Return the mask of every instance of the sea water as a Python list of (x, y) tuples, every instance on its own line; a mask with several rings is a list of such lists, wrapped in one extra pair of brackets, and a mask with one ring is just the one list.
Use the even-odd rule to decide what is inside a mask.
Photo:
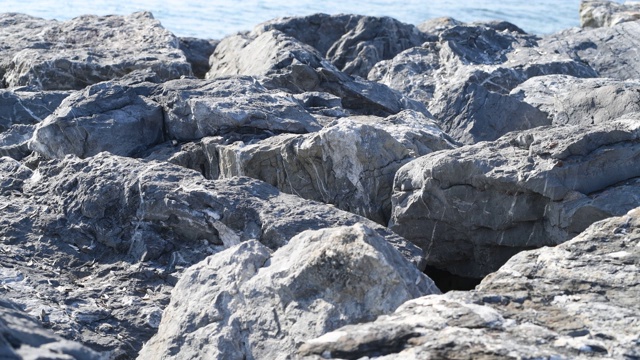
[(306, 15), (319, 12), (330, 14), (346, 13), (379, 16), (390, 16), (407, 23), (418, 24), (430, 18), (448, 16), (464, 22), (500, 19), (512, 22), (528, 32), (539, 34), (546, 34), (579, 25), (579, 0), (405, 0), (401, 1), (381, 0), (357, 1), (333, 0), (110, 0), (0, 0), (0, 12), (19, 12), (48, 19), (66, 20), (84, 14), (128, 14), (132, 12), (145, 10), (153, 12), (155, 18), (161, 21), (163, 26), (179, 36), (219, 39), (227, 35), (240, 31), (249, 30), (256, 24), (277, 17), (299, 15)]

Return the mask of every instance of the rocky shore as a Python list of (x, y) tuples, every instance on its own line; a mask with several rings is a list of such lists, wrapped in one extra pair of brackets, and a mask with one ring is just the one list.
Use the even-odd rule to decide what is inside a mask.
[(145, 11), (125, 16), (84, 16), (63, 22), (10, 13), (0, 17), (0, 359), (640, 359), (640, 44), (640, 4), (582, 1), (581, 27), (542, 37), (530, 34), (507, 22), (462, 23), (452, 18), (431, 19), (415, 27), (387, 17), (321, 14), (275, 19), (219, 40), (177, 38)]

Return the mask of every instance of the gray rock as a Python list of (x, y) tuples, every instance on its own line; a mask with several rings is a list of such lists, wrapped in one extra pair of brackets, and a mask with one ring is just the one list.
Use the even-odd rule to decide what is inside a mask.
[(220, 40), (202, 39), (187, 37), (181, 37), (179, 40), (179, 47), (185, 55), (186, 59), (191, 65), (194, 76), (200, 78), (204, 78), (209, 69), (209, 59), (215, 50), (215, 49)]
[(617, 2), (602, 0), (582, 0), (580, 7), (580, 21), (581, 27), (589, 28), (610, 27), (625, 22), (640, 20), (640, 3), (629, 2), (622, 4)]
[(100, 354), (78, 343), (64, 339), (45, 329), (34, 319), (27, 315), (10, 302), (0, 299), (0, 358), (8, 360), (36, 359), (65, 360), (69, 359), (88, 360), (104, 360), (108, 359), (108, 354)]
[(324, 92), (333, 94), (341, 99), (342, 107), (353, 111), (353, 114), (386, 116), (397, 113), (405, 109), (412, 109), (426, 113), (424, 106), (407, 98), (383, 85), (357, 78), (355, 79), (340, 71), (330, 63), (315, 49), (277, 30), (270, 30), (259, 34), (250, 33), (234, 35), (223, 39), (210, 59), (211, 69), (207, 74), (208, 79), (233, 75), (245, 75), (257, 77), (268, 89), (281, 89), (292, 93), (315, 92)]
[(254, 28), (253, 33), (258, 34), (271, 30), (277, 30), (302, 42), (316, 49), (324, 57), (340, 70), (349, 75), (355, 76), (366, 77), (372, 66), (382, 60), (390, 59), (402, 51), (422, 44), (429, 38), (412, 25), (403, 23), (389, 17), (374, 17), (370, 16), (313, 14), (308, 16), (296, 17), (278, 18), (259, 25)]
[(7, 131), (12, 125), (30, 125), (40, 122), (56, 110), (56, 109), (65, 98), (70, 95), (70, 92), (64, 91), (38, 91), (28, 88), (18, 88), (9, 90), (5, 89), (0, 90), (0, 132)]
[(560, 75), (533, 77), (512, 90), (511, 94), (528, 103), (548, 114), (554, 125), (576, 125), (581, 124), (586, 125), (610, 122), (624, 115), (640, 112), (640, 81), (632, 80), (623, 81), (603, 78), (589, 79), (582, 79)]
[(0, 156), (7, 156), (17, 160), (21, 160), (28, 156), (32, 152), (29, 148), (28, 144), (35, 130), (35, 125), (13, 125), (6, 131), (0, 133)]
[(43, 320), (52, 331), (101, 351), (110, 351), (113, 358), (132, 358), (158, 329), (162, 312), (169, 300), (170, 292), (184, 269), (215, 253), (244, 241), (256, 240), (273, 250), (285, 245), (294, 236), (306, 230), (360, 224), (372, 229), (415, 264), (422, 267), (422, 251), (385, 228), (371, 221), (335, 208), (282, 193), (265, 183), (246, 178), (213, 181), (205, 179), (197, 172), (164, 162), (144, 161), (101, 153), (86, 159), (67, 156), (62, 160), (42, 161), (34, 172), (9, 157), (0, 158), (0, 237), (2, 244), (0, 275), (2, 296), (17, 303), (31, 316), (40, 317), (44, 310)]
[(58, 90), (81, 89), (91, 84), (120, 77), (135, 70), (149, 68), (156, 72), (161, 79), (166, 80), (192, 74), (191, 67), (180, 50), (178, 39), (162, 27), (149, 12), (139, 12), (126, 16), (100, 16), (86, 15), (64, 22), (45, 20), (21, 14), (0, 14), (0, 28), (2, 28), (0, 46), (3, 50), (3, 54), (0, 58), (0, 73), (4, 87), (31, 85), (44, 90)]
[[(438, 36), (444, 31), (448, 29), (456, 26), (465, 25), (465, 23), (461, 21), (455, 19), (451, 17), (440, 17), (436, 18), (429, 19), (417, 25), (418, 30), (430, 35)], [(432, 40), (437, 40), (436, 38)]]
[(307, 342), (300, 347), (300, 354), (309, 359), (331, 358), (352, 359), (365, 357), (373, 359), (439, 359), (444, 358), (467, 359), (486, 358), (625, 359), (640, 357), (638, 343), (640, 306), (636, 300), (640, 293), (640, 276), (636, 268), (640, 265), (640, 207), (623, 216), (604, 220), (594, 224), (574, 239), (556, 247), (523, 252), (513, 258), (499, 270), (485, 279), (475, 290), (469, 293), (451, 292), (444, 295), (424, 297), (406, 302), (394, 314), (380, 317), (374, 322), (344, 327)]
[(636, 43), (640, 35), (640, 22), (634, 21), (619, 24), (609, 28), (585, 29), (572, 28), (546, 37), (539, 41), (539, 51), (548, 54), (556, 53), (562, 56), (567, 56), (577, 61), (587, 64), (595, 70), (600, 77), (607, 77), (622, 80), (636, 79), (640, 77), (640, 60), (636, 52)]
[(212, 256), (188, 269), (173, 290), (171, 302), (165, 311), (158, 332), (140, 352), (139, 359), (191, 359), (195, 358), (226, 359), (292, 359), (299, 343), (347, 324), (372, 320), (379, 315), (389, 313), (406, 300), (422, 295), (440, 293), (432, 281), (404, 259), (376, 232), (362, 225), (304, 232), (291, 239), (288, 244), (271, 254), (268, 248), (256, 241), (250, 241)]
[(506, 135), (494, 142), (486, 142), (423, 156), (398, 169), (394, 183), (390, 228), (426, 251), (428, 264), (455, 274), (468, 277), (481, 277), (498, 268), (513, 255), (522, 250), (561, 243), (578, 234), (591, 223), (604, 218), (618, 215), (640, 205), (637, 188), (640, 169), (636, 164), (640, 151), (640, 123), (637, 118), (629, 118), (588, 127), (581, 126), (545, 127)]

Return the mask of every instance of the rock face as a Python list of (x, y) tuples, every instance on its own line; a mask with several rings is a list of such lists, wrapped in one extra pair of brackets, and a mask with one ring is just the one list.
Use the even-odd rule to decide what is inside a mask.
[(64, 22), (51, 21), (20, 14), (0, 14), (0, 47), (4, 49), (0, 61), (0, 72), (3, 87), (31, 85), (43, 90), (58, 90), (81, 89), (88, 85), (122, 76), (139, 69), (152, 69), (164, 80), (178, 78), (183, 75), (191, 75), (191, 67), (180, 50), (178, 40), (175, 36), (166, 30), (147, 12), (140, 12), (125, 16), (83, 16)]
[(161, 162), (146, 162), (102, 153), (84, 160), (69, 156), (62, 160), (41, 162), (35, 172), (13, 159), (0, 158), (0, 209), (0, 238), (3, 244), (1, 258), (0, 277), (8, 291), (2, 295), (24, 307), (28, 315), (37, 316), (44, 312), (47, 327), (101, 351), (110, 351), (113, 357), (134, 355), (157, 330), (163, 307), (168, 303), (170, 291), (184, 269), (221, 250), (254, 239), (274, 250), (284, 245), (294, 236), (306, 230), (362, 224), (380, 235), (417, 266), (422, 260), (422, 251), (387, 229), (361, 217), (338, 210), (333, 207), (282, 194), (268, 184), (247, 178), (212, 181), (204, 179), (198, 172)]
[(72, 359), (107, 360), (107, 354), (102, 355), (78, 343), (66, 340), (41, 327), (39, 323), (22, 312), (13, 304), (4, 300), (0, 300), (0, 355), (3, 359), (10, 360), (33, 359), (46, 359), (57, 360)]
[(347, 326), (307, 342), (300, 347), (300, 353), (311, 359), (327, 358), (356, 359), (361, 357), (391, 359), (418, 359), (535, 358), (581, 359), (602, 358), (622, 359), (640, 357), (638, 343), (640, 306), (636, 300), (640, 293), (640, 276), (637, 269), (640, 264), (640, 207), (623, 216), (595, 223), (576, 238), (559, 246), (520, 253), (513, 258), (498, 271), (487, 278), (472, 293), (451, 292), (444, 295), (424, 297), (406, 302), (393, 315), (383, 316), (370, 323)]
[(620, 214), (640, 205), (637, 189), (640, 172), (637, 162), (640, 155), (640, 121), (636, 117), (588, 127), (584, 126), (549, 127), (508, 134), (494, 142), (487, 142), (424, 156), (407, 164), (398, 170), (394, 183), (390, 228), (427, 251), (427, 264), (461, 276), (478, 277), (496, 270), (513, 255), (522, 250), (561, 243), (578, 234), (595, 221)]
[[(220, 359), (291, 359), (301, 342), (346, 324), (375, 319), (377, 315), (388, 313), (405, 301), (423, 294), (440, 293), (430, 280), (404, 259), (376, 232), (364, 226), (357, 226), (303, 232), (273, 254), (257, 241), (250, 241), (212, 256), (188, 269), (173, 291), (171, 302), (165, 312), (157, 334), (141, 351), (138, 359), (190, 359), (197, 358)], [(206, 334), (218, 334), (213, 339)]]
[(185, 55), (186, 59), (191, 65), (194, 76), (200, 78), (204, 78), (209, 69), (209, 57), (211, 56), (219, 42), (218, 40), (210, 40), (186, 37), (179, 38), (179, 47)]
[(530, 104), (548, 114), (554, 125), (586, 125), (607, 123), (625, 115), (640, 113), (640, 81), (636, 80), (622, 81), (604, 78), (588, 79), (580, 79), (568, 76), (558, 75), (551, 75), (532, 78), (515, 88), (511, 94)]
[(622, 4), (615, 2), (600, 0), (582, 0), (580, 7), (580, 23), (582, 27), (589, 28), (610, 27), (625, 22), (640, 20), (640, 4), (631, 2)]

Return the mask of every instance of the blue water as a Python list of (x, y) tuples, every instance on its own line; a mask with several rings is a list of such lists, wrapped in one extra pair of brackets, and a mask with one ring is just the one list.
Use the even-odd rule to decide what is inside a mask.
[(390, 16), (407, 23), (418, 24), (430, 18), (445, 16), (449, 16), (465, 22), (469, 21), (499, 19), (512, 22), (529, 32), (539, 34), (551, 33), (570, 27), (579, 25), (578, 11), (580, 0), (428, 0), (405, 0), (401, 2), (388, 0), (355, 1), (333, 0), (155, 0), (0, 0), (0, 12), (20, 12), (49, 19), (65, 20), (83, 14), (127, 14), (135, 11), (148, 10), (168, 29), (178, 36), (188, 36), (218, 39), (238, 31), (249, 30), (256, 24), (276, 17), (298, 15), (304, 15), (320, 12), (331, 14), (348, 13), (381, 16)]

